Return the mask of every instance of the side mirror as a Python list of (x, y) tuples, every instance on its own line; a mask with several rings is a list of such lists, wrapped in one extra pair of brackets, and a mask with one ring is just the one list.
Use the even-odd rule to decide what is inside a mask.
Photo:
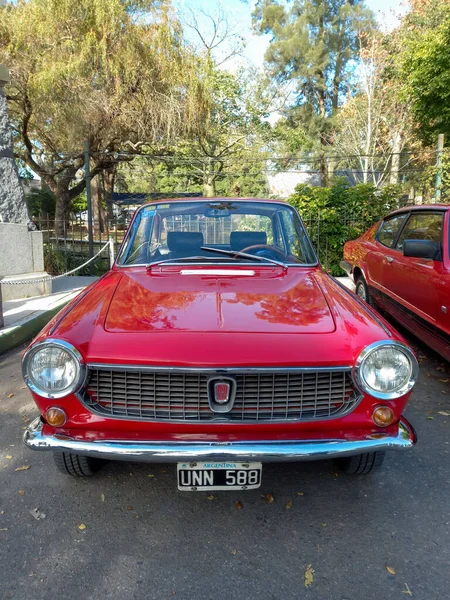
[(438, 260), (440, 256), (440, 245), (433, 241), (429, 240), (416, 240), (412, 239), (410, 240), (404, 240), (403, 245), (403, 255), (406, 256), (419, 258), (433, 260)]

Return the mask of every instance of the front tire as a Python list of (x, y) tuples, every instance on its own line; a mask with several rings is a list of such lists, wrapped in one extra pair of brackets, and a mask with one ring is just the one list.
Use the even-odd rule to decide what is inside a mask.
[(374, 307), (374, 303), (365, 279), (361, 276), (357, 278), (355, 286), (355, 293), (363, 300), (372, 307)]
[(83, 456), (68, 452), (53, 452), (55, 464), (59, 471), (67, 475), (70, 475), (74, 477), (86, 477), (95, 474), (103, 465), (104, 461), (90, 457)]
[(371, 453), (365, 453), (349, 457), (338, 459), (336, 461), (340, 469), (346, 474), (359, 475), (367, 474), (374, 471), (380, 470), (383, 464), (386, 452), (384, 450)]

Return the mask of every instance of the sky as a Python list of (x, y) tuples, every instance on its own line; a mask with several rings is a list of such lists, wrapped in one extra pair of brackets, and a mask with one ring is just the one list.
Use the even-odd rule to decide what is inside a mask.
[[(246, 61), (257, 67), (263, 66), (264, 54), (270, 39), (270, 35), (260, 36), (254, 35), (251, 30), (251, 14), (254, 4), (254, 0), (175, 0), (174, 5), (179, 7), (181, 11), (188, 15), (190, 10), (196, 11), (203, 10), (213, 15), (215, 7), (220, 4), (225, 12), (236, 26), (236, 30), (244, 37), (246, 44), (244, 55)], [(367, 4), (375, 13), (380, 26), (385, 30), (392, 30), (398, 23), (398, 16), (408, 11), (408, 0), (367, 0)], [(234, 70), (232, 64), (227, 64), (227, 69)]]

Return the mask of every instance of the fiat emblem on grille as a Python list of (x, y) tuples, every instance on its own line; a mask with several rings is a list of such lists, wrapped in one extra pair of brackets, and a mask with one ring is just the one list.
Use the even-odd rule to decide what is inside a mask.
[(226, 382), (217, 382), (214, 386), (214, 399), (216, 403), (220, 404), (224, 404), (229, 401), (231, 387), (230, 383)]
[(232, 376), (228, 376), (228, 374), (214, 374), (208, 378), (208, 397), (210, 408), (214, 413), (228, 413), (232, 411), (236, 395), (237, 385), (236, 379)]

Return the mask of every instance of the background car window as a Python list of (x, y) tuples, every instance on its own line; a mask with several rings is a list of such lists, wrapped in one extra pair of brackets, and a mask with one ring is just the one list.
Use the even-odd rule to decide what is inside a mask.
[(400, 215), (396, 216), (384, 221), (379, 231), (377, 238), (380, 243), (390, 248), (392, 247), (402, 226), (406, 219), (409, 213), (407, 213)]
[(397, 249), (402, 250), (404, 241), (410, 239), (430, 240), (436, 243), (440, 243), (442, 239), (443, 221), (443, 213), (417, 213), (411, 215), (400, 236), (396, 246)]

